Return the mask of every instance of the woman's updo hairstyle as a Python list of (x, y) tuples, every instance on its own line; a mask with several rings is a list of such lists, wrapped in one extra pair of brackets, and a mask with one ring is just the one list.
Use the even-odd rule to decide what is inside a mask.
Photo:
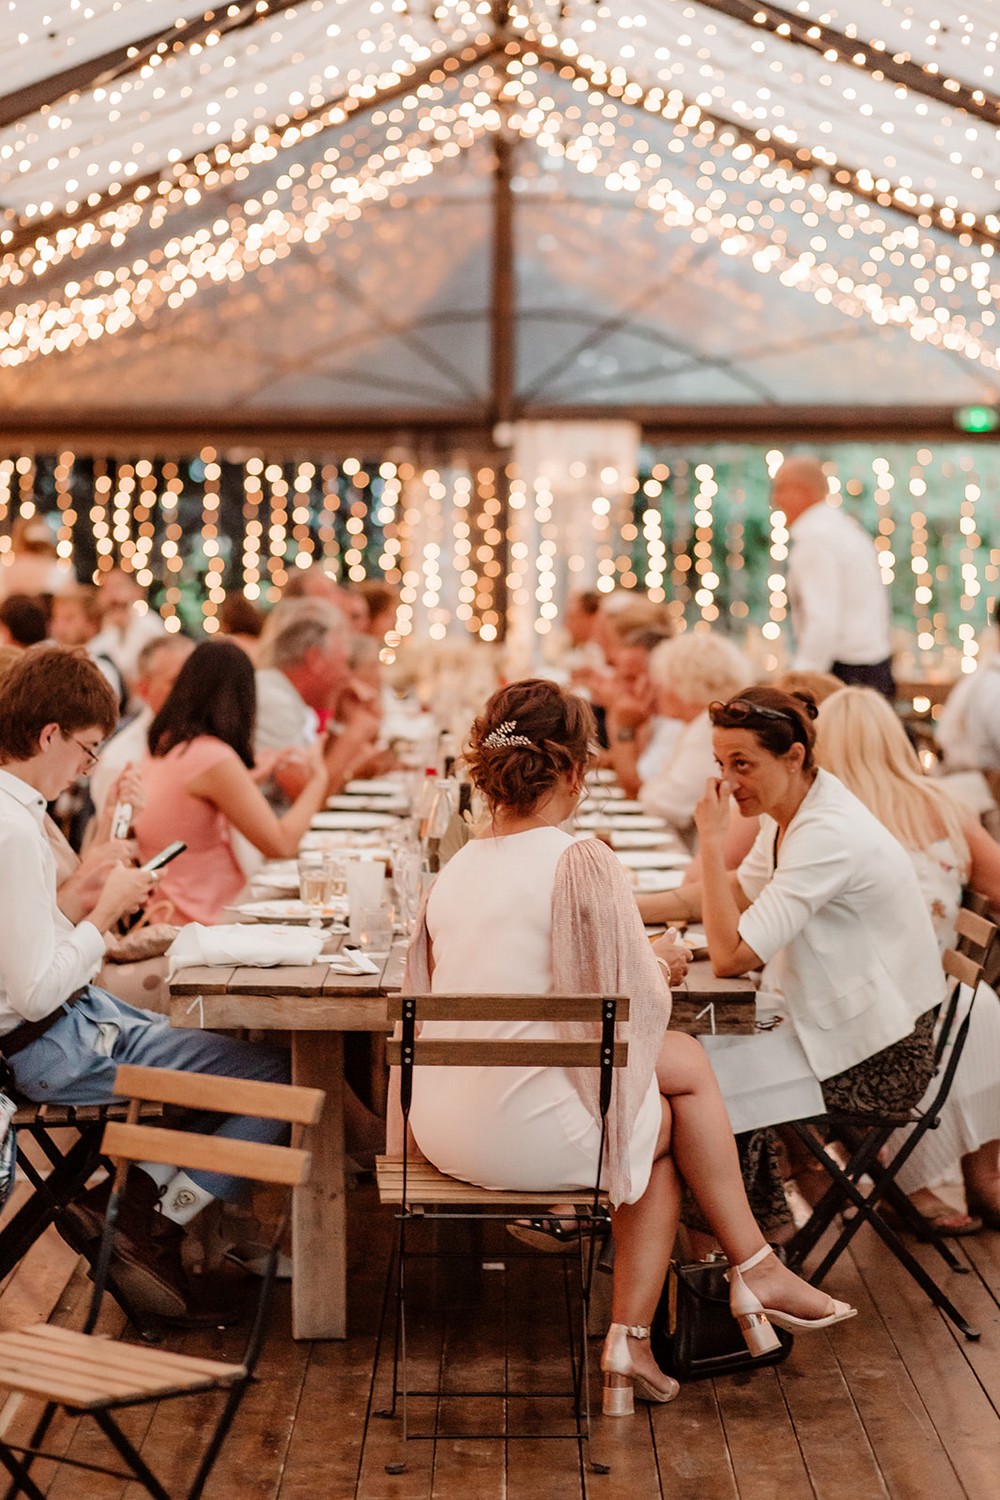
[(582, 698), (545, 679), (527, 679), (507, 685), (495, 692), (473, 724), (464, 757), (471, 778), (491, 809), (506, 808), (523, 815), (531, 812), (566, 772), (582, 774), (589, 762), (596, 736), (596, 725), (590, 706)]
[(774, 756), (784, 756), (796, 742), (804, 745), (803, 771), (813, 770), (815, 763), (814, 751), (816, 736), (815, 721), (819, 711), (815, 700), (810, 693), (803, 691), (789, 693), (773, 687), (759, 686), (747, 688), (724, 703), (716, 702), (709, 706), (709, 715), (713, 726), (720, 728), (745, 729), (752, 733), (761, 746)]

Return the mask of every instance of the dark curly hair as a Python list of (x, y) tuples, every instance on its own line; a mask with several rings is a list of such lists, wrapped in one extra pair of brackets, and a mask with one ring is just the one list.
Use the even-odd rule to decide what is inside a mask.
[(812, 695), (805, 691), (788, 693), (773, 687), (760, 686), (747, 688), (724, 703), (716, 702), (709, 705), (709, 716), (714, 727), (748, 729), (762, 747), (775, 756), (785, 755), (796, 742), (805, 747), (803, 770), (812, 770), (815, 764), (814, 753), (816, 734), (814, 722), (819, 711)]
[(566, 773), (583, 773), (591, 760), (597, 728), (591, 708), (582, 698), (545, 679), (525, 679), (504, 687), (495, 692), (473, 724), (464, 757), (472, 780), (492, 810), (504, 808), (528, 815)]

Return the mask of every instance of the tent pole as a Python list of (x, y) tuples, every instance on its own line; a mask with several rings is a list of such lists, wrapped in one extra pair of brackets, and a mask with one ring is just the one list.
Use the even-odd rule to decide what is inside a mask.
[(503, 538), (495, 554), (501, 570), (495, 581), (495, 607), (499, 618), (498, 639), (505, 638), (508, 603), (506, 581), (509, 568), (509, 481), (506, 462), (511, 439), (510, 426), (515, 414), (516, 352), (516, 305), (514, 221), (511, 181), (514, 147), (508, 135), (502, 131), (496, 136), (493, 194), (490, 411), (494, 445), (496, 449), (497, 497), (502, 508), (496, 521)]

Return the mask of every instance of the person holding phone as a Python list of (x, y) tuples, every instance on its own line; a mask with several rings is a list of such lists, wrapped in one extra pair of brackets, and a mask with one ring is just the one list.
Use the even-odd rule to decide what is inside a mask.
[[(74, 922), (58, 906), (55, 859), (44, 829), (45, 805), (94, 764), (101, 744), (118, 719), (114, 695), (97, 667), (78, 649), (44, 646), (29, 649), (0, 686), (0, 1049), (20, 1093), (37, 1102), (80, 1105), (102, 1104), (113, 1098), (116, 1067), (124, 1063), (278, 1082), (289, 1081), (287, 1052), (212, 1033), (171, 1028), (165, 1017), (132, 1007), (91, 982), (105, 954), (109, 930), (148, 899), (157, 878), (152, 872), (119, 862), (111, 865), (86, 915)], [(216, 1197), (235, 1198), (242, 1191), (238, 1179), (219, 1173), (178, 1171), (149, 1165), (130, 1174), (111, 1278), (136, 1309), (183, 1323), (232, 1321), (233, 1312), (183, 1270), (180, 1253), (185, 1224)], [(218, 1136), (274, 1144), (282, 1131), (274, 1121), (211, 1115)], [(106, 1190), (94, 1189), (71, 1206), (78, 1232), (91, 1240), (100, 1236)]]
[(149, 755), (140, 768), (145, 804), (133, 820), (140, 861), (146, 861), (176, 838), (188, 845), (186, 851), (162, 872), (158, 894), (172, 904), (174, 921), (215, 924), (246, 884), (246, 877), (233, 849), (232, 836), (234, 829), (265, 857), (294, 857), (314, 814), (324, 805), (328, 774), (317, 745), (306, 752), (305, 783), (289, 810), (278, 817), (265, 799), (257, 780), (272, 767), (269, 759), (255, 766), (253, 740), (256, 715), (255, 669), (246, 654), (230, 641), (209, 641), (198, 646), (185, 662), (171, 691), (149, 728)]

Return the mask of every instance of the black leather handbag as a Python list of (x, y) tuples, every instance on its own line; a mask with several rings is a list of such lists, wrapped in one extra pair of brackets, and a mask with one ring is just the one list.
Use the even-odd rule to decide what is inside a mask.
[(712, 1260), (684, 1263), (672, 1261), (651, 1329), (651, 1351), (661, 1369), (682, 1382), (780, 1363), (786, 1358), (793, 1344), (793, 1334), (776, 1328), (781, 1346), (762, 1357), (752, 1357), (744, 1342), (740, 1329), (729, 1309), (729, 1287), (725, 1277), (727, 1262), (722, 1256)]

